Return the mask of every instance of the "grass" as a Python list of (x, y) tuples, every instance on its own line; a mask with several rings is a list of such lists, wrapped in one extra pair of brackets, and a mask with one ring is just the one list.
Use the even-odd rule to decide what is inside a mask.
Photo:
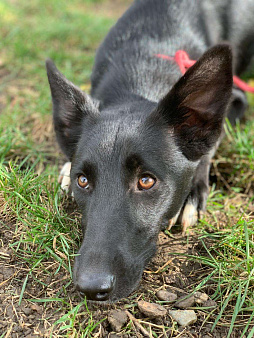
[[(214, 237), (214, 245), (208, 249), (204, 240), (203, 245), (206, 250), (207, 255), (196, 257), (193, 256), (188, 258), (197, 260), (210, 268), (212, 272), (206, 282), (214, 290), (213, 299), (220, 303), (220, 310), (216, 317), (212, 327), (212, 331), (221, 320), (229, 327), (227, 337), (231, 337), (231, 334), (234, 327), (246, 326), (241, 335), (242, 338), (247, 331), (251, 322), (253, 326), (254, 306), (254, 300), (253, 296), (254, 286), (254, 242), (253, 221), (239, 220), (233, 227), (233, 229), (224, 229), (224, 233), (214, 233), (211, 235), (204, 235), (203, 239), (210, 237)], [(203, 281), (196, 289), (204, 286)], [(246, 318), (250, 320), (246, 325)]]
[[(34, 306), (34, 311), (38, 311), (40, 319), (37, 329), (47, 336), (58, 337), (92, 337), (108, 329), (105, 319), (107, 312), (99, 307), (89, 308), (84, 300), (80, 300), (73, 289), (71, 282), (73, 260), (80, 242), (79, 215), (72, 201), (66, 196), (61, 194), (57, 181), (59, 169), (64, 160), (56, 148), (51, 119), (51, 104), (44, 64), (45, 58), (50, 57), (68, 78), (83, 88), (89, 88), (89, 80), (96, 48), (117, 17), (107, 0), (79, 0), (67, 1), (35, 0), (31, 2), (0, 0), (1, 27), (0, 32), (0, 138), (0, 227), (3, 236), (0, 252), (3, 262), (12, 257), (9, 264), (14, 270), (13, 275), (4, 280), (7, 305), (11, 296), (18, 314), (24, 306)], [(236, 328), (242, 329), (240, 336), (252, 337), (254, 333), (254, 301), (253, 297), (254, 273), (254, 195), (254, 98), (249, 96), (250, 108), (245, 122), (233, 128), (227, 123), (225, 139), (213, 164), (212, 173), (217, 182), (213, 186), (209, 197), (207, 214), (194, 230), (203, 246), (198, 254), (186, 256), (188, 260), (201, 262), (203, 268), (198, 279), (188, 287), (188, 291), (205, 290), (219, 306), (211, 312), (201, 308), (197, 310), (204, 318), (204, 323), (212, 323), (212, 331), (225, 327), (229, 338)], [(156, 300), (154, 289), (151, 285), (147, 293), (137, 292), (117, 307), (129, 309), (135, 316), (137, 298)], [(173, 336), (181, 333), (172, 322), (162, 328), (151, 321), (141, 321), (155, 337), (166, 332)], [(15, 320), (7, 316), (8, 325), (2, 337), (15, 327)], [(132, 325), (128, 322), (122, 332), (137, 335)], [(167, 266), (160, 274), (167, 274)]]

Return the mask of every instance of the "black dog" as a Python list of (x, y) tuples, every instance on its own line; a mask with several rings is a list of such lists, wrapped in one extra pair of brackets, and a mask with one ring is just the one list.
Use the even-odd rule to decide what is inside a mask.
[[(97, 53), (92, 76), (92, 91), (90, 96), (71, 83), (57, 70), (52, 61), (47, 61), (47, 70), (53, 100), (54, 122), (58, 142), (71, 163), (71, 188), (83, 216), (82, 220), (84, 239), (75, 262), (74, 279), (77, 288), (90, 299), (102, 301), (106, 300), (113, 301), (130, 294), (138, 284), (144, 267), (155, 252), (157, 236), (166, 220), (170, 220), (170, 225), (174, 224), (180, 213), (183, 230), (197, 221), (199, 211), (205, 210), (207, 196), (210, 161), (221, 138), (223, 122), (227, 114), (232, 123), (242, 116), (247, 104), (244, 93), (232, 86), (232, 70), (239, 75), (248, 65), (254, 50), (253, 35), (254, 1), (214, 0), (137, 0), (110, 31)], [(200, 59), (182, 76), (177, 64), (157, 57), (158, 53), (172, 55), (179, 49), (186, 51), (193, 60)], [(234, 63), (232, 67), (232, 52), (228, 44), (215, 45), (226, 40), (233, 46)]]

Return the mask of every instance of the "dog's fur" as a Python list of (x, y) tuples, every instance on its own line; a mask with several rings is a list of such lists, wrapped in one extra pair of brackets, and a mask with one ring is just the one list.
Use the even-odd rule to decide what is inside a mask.
[[(241, 74), (249, 64), (254, 50), (253, 35), (254, 1), (218, 0), (137, 0), (111, 30), (98, 50), (93, 71), (91, 97), (63, 77), (51, 61), (47, 60), (47, 71), (52, 94), (55, 130), (59, 144), (71, 163), (71, 187), (82, 214), (82, 222), (84, 238), (74, 266), (74, 280), (77, 287), (91, 299), (114, 301), (130, 294), (138, 284), (144, 267), (155, 252), (158, 233), (169, 219), (172, 226), (181, 214), (180, 221), (184, 229), (196, 222), (200, 211), (204, 211), (208, 192), (208, 180), (210, 161), (221, 139), (223, 122), (226, 114), (232, 123), (243, 115), (247, 105), (245, 94), (232, 86), (232, 68), (235, 74)], [(174, 55), (178, 49), (186, 50), (192, 60), (198, 59), (197, 63), (182, 76), (176, 63), (159, 59), (155, 54)], [(140, 190), (137, 182), (143, 174), (152, 176), (156, 183), (150, 190)], [(76, 182), (81, 174), (87, 177), (89, 184), (87, 189), (80, 188)], [(233, 48), (233, 67), (231, 49), (228, 44), (216, 45), (226, 40)]]

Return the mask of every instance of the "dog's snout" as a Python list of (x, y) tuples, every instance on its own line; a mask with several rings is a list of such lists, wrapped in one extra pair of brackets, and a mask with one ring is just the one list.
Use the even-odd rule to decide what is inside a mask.
[(104, 301), (108, 300), (115, 286), (115, 282), (116, 280), (115, 276), (111, 275), (105, 275), (107, 276), (99, 275), (83, 275), (78, 278), (76, 286), (79, 291), (86, 296), (88, 300), (100, 301)]

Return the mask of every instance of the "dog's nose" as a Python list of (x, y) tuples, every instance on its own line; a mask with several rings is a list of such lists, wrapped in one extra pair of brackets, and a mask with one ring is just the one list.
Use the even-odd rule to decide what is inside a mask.
[(76, 286), (79, 291), (86, 296), (88, 300), (103, 301), (109, 299), (110, 295), (114, 288), (116, 279), (115, 276), (111, 275), (101, 276), (100, 274), (99, 276), (93, 275), (90, 276), (88, 275), (84, 276), (81, 276), (78, 278)]

